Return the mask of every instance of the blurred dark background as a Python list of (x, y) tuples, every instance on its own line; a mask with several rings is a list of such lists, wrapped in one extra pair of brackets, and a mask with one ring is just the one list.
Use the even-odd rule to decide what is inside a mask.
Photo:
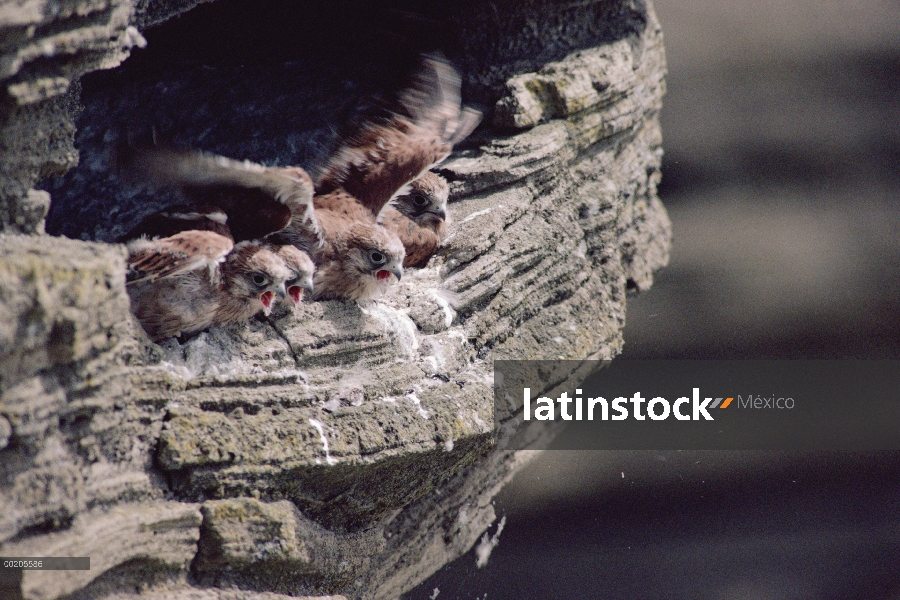
[(900, 358), (900, 67), (900, 4), (894, 1), (864, 0), (849, 2), (826, 0), (726, 2), (661, 0), (655, 4), (663, 26), (670, 72), (662, 116), (665, 154), (661, 194), (673, 222), (674, 246), (670, 266), (661, 272), (652, 290), (628, 303), (625, 357), (658, 358)]
[[(895, 0), (690, 0), (656, 0), (669, 62), (668, 90), (662, 115), (665, 151), (661, 196), (673, 221), (674, 241), (671, 262), (648, 292), (629, 300), (623, 358), (899, 358), (900, 349), (900, 4)], [(496, 498), (495, 509), (506, 525), (486, 567), (477, 569), (474, 551), (452, 563), (405, 597), (451, 599), (502, 598), (531, 599), (562, 598), (725, 600), (899, 599), (900, 591), (900, 459), (898, 453), (651, 452), (551, 451), (539, 455)]]

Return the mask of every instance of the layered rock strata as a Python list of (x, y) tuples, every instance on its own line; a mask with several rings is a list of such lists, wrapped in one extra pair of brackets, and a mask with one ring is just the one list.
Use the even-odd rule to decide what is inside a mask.
[[(0, 74), (7, 96), (2, 109), (0, 240), (0, 556), (90, 555), (91, 571), (30, 571), (0, 583), (15, 598), (256, 598), (332, 594), (355, 598), (395, 598), (471, 547), (496, 516), (489, 500), (529, 455), (493, 449), (493, 359), (612, 359), (621, 350), (626, 291), (645, 289), (668, 256), (670, 229), (656, 192), (661, 154), (659, 115), (665, 69), (661, 34), (651, 6), (642, 2), (512, 3), (500, 36), (487, 35), (492, 20), (477, 10), (453, 18), (466, 36), (458, 63), (466, 68), (466, 91), (486, 108), (486, 123), (472, 140), (438, 169), (451, 182), (451, 237), (426, 268), (409, 272), (389, 295), (375, 304), (307, 303), (296, 312), (204, 332), (189, 340), (150, 344), (128, 311), (122, 246), (42, 235), (44, 214), (52, 201), (51, 230), (98, 241), (115, 232), (101, 147), (110, 115), (131, 111), (142, 87), (113, 73), (93, 88), (83, 82), (84, 112), (77, 122), (81, 163), (62, 180), (37, 181), (75, 166), (77, 87), (82, 73), (115, 66), (144, 41), (144, 29), (196, 3), (86, 2), (69, 3), (19, 2), (0, 9)], [(286, 142), (221, 142), (214, 118), (198, 111), (194, 119), (215, 143), (186, 126), (180, 141), (238, 157), (285, 165), (295, 158)], [(163, 96), (197, 73), (154, 73)], [(110, 100), (109, 89), (126, 89), (118, 101)], [(126, 197), (114, 201), (129, 216)]]

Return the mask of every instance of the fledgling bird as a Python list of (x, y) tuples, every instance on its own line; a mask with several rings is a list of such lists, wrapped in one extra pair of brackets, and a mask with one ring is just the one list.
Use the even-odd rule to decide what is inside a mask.
[(170, 237), (155, 240), (139, 239), (128, 243), (130, 273), (127, 288), (132, 304), (132, 310), (151, 339), (155, 341), (198, 331), (210, 326), (245, 320), (261, 311), (268, 315), (277, 295), (283, 298), (287, 293), (285, 283), (295, 277), (295, 273), (278, 254), (263, 244), (247, 241), (235, 244), (228, 238), (209, 231), (185, 231)]
[(331, 156), (318, 176), (316, 206), (324, 205), (326, 195), (335, 192), (344, 192), (376, 217), (384, 206), (394, 197), (405, 192), (404, 188), (447, 157), (455, 145), (467, 137), (480, 122), (481, 112), (461, 105), (461, 79), (457, 71), (446, 61), (432, 57), (423, 57), (412, 83), (399, 93), (395, 105), (388, 107), (386, 118), (369, 118), (359, 125)]
[(265, 244), (251, 241), (239, 242), (228, 255), (222, 266), (222, 278), (220, 286), (223, 295), (214, 320), (215, 324), (244, 320), (261, 311), (266, 315), (270, 314), (276, 295), (283, 299), (287, 296), (286, 282), (295, 278), (295, 273), (282, 257)]
[(367, 301), (384, 295), (394, 277), (399, 282), (402, 276), (405, 252), (402, 243), (397, 236), (377, 224), (354, 220), (342, 220), (339, 216), (327, 214), (327, 211), (318, 211), (320, 226), (324, 230), (326, 243), (322, 251), (316, 255), (317, 268), (314, 280), (314, 298), (318, 300), (333, 299)]
[[(170, 207), (147, 217), (121, 241), (127, 241), (138, 236), (165, 237), (189, 230), (212, 231), (239, 242), (252, 235), (263, 236), (283, 228), (295, 215), (308, 226), (312, 216), (313, 183), (306, 172), (298, 168), (265, 167), (246, 161), (242, 162), (196, 151), (181, 151), (131, 148), (121, 154), (120, 164), (133, 177), (143, 177), (156, 183), (175, 187), (196, 204)], [(301, 301), (304, 289), (311, 292), (314, 266), (308, 255), (296, 248), (272, 246), (268, 249), (281, 257), (294, 274), (286, 283), (287, 297), (294, 306)]]
[[(125, 166), (130, 172), (158, 183), (177, 187), (196, 204), (195, 212), (202, 212), (199, 207), (215, 207), (226, 214), (226, 231), (237, 232), (233, 236), (236, 242), (250, 234), (263, 236), (261, 241), (274, 247), (290, 245), (298, 252), (306, 252), (317, 267), (314, 276), (312, 265), (285, 249), (279, 252), (295, 265), (301, 283), (288, 286), (290, 301), (296, 305), (304, 288), (308, 288), (307, 277), (313, 274), (313, 298), (367, 300), (383, 292), (393, 275), (398, 279), (402, 276), (403, 247), (401, 242), (378, 225), (369, 216), (361, 223), (351, 216), (313, 209), (313, 182), (305, 171), (297, 167), (267, 167), (197, 152), (178, 152), (162, 150), (133, 151)], [(369, 269), (363, 269), (359, 253), (369, 257)], [(384, 259), (379, 263), (372, 262), (371, 257)], [(172, 219), (166, 219), (165, 226), (171, 226)], [(151, 223), (161, 221), (153, 216)], [(187, 218), (178, 223), (191, 223)]]
[[(400, 279), (406, 255), (403, 241), (397, 231), (379, 224), (379, 216), (389, 201), (407, 191), (407, 186), (449, 155), (454, 144), (465, 138), (480, 122), (480, 112), (461, 107), (459, 75), (447, 61), (425, 57), (411, 85), (401, 92), (385, 118), (371, 118), (362, 122), (354, 133), (346, 138), (320, 171), (313, 204), (318, 228), (318, 236), (310, 236), (295, 218), (290, 225), (271, 237), (279, 243), (291, 243), (309, 252), (317, 266), (313, 296), (317, 299), (340, 299), (369, 300), (384, 292), (393, 275)], [(423, 264), (428, 258), (420, 256), (425, 244), (417, 248), (415, 264)]]
[(286, 265), (292, 271), (292, 276), (285, 282), (288, 301), (295, 307), (302, 301), (304, 291), (312, 294), (314, 290), (313, 281), (315, 266), (309, 255), (292, 245), (272, 246), (277, 255), (283, 259)]
[(356, 131), (347, 137), (319, 173), (314, 202), (316, 207), (342, 211), (360, 218), (367, 214), (374, 219), (391, 199), (408, 191), (407, 186), (449, 155), (454, 145), (468, 136), (480, 122), (481, 112), (468, 107), (461, 107), (460, 89), (462, 81), (453, 66), (441, 59), (426, 57), (422, 61), (411, 85), (400, 93), (394, 106), (388, 107), (388, 116), (384, 118), (370, 118), (359, 125)]
[(313, 282), (313, 298), (317, 300), (371, 300), (385, 293), (394, 277), (398, 282), (403, 274), (402, 266), (405, 254), (403, 244), (396, 235), (369, 219), (360, 219), (344, 213), (318, 207), (314, 212), (313, 228), (307, 223), (303, 226), (291, 225), (279, 232), (268, 236), (267, 241), (279, 245), (291, 245), (307, 252), (316, 266)]
[(379, 222), (387, 229), (397, 234), (404, 246), (406, 252), (403, 267), (423, 267), (446, 237), (449, 223), (447, 215), (447, 205), (450, 187), (442, 177), (432, 172), (428, 171), (410, 184), (410, 191), (392, 200), (380, 213)]

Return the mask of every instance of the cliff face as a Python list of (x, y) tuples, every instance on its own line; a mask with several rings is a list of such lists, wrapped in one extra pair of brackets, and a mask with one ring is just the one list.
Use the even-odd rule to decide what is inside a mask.
[[(7, 556), (91, 556), (91, 571), (29, 571), (2, 587), (25, 598), (134, 597), (248, 598), (262, 592), (394, 598), (470, 547), (495, 517), (489, 500), (529, 455), (493, 450), (492, 359), (613, 358), (621, 350), (626, 289), (644, 290), (667, 260), (670, 229), (656, 192), (661, 154), (658, 118), (665, 68), (660, 29), (650, 4), (638, 1), (457, 3), (430, 7), (428, 17), (403, 26), (414, 42), (391, 45), (392, 34), (334, 52), (344, 27), (353, 35), (409, 17), (402, 2), (380, 4), (374, 14), (343, 18), (336, 5), (273, 3), (270, 8), (223, 0), (164, 22), (197, 2), (86, 2), (58, 5), (35, 1), (0, 9), (0, 73), (6, 93), (0, 125), (0, 225), (0, 515), (0, 554)], [(389, 296), (369, 307), (332, 302), (308, 303), (295, 313), (209, 331), (183, 342), (150, 343), (129, 314), (122, 247), (105, 243), (162, 198), (143, 196), (110, 178), (105, 148), (115, 130), (150, 131), (166, 141), (271, 164), (313, 164), (354, 102), (427, 46), (433, 23), (448, 23), (455, 43), (447, 53), (465, 72), (464, 95), (486, 109), (486, 124), (438, 170), (451, 182), (451, 237), (426, 268), (410, 272)], [(259, 43), (254, 55), (223, 52), (222, 32)], [(295, 17), (316, 45), (279, 47)], [(117, 69), (80, 78), (85, 73), (114, 67), (146, 40), (149, 46)]]

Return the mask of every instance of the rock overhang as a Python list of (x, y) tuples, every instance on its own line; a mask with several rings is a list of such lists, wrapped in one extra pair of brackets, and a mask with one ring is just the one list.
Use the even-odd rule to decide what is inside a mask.
[[(651, 8), (639, 2), (582, 2), (587, 17), (566, 30), (562, 13), (576, 9), (551, 2), (511, 10), (495, 36), (479, 7), (453, 18), (468, 36), (455, 58), (466, 74), (466, 92), (486, 110), (489, 122), (438, 170), (451, 182), (451, 237), (426, 268), (409, 272), (387, 297), (370, 306), (325, 302), (305, 304), (295, 313), (212, 330), (183, 343), (149, 344), (127, 311), (122, 247), (43, 237), (5, 236), (3, 252), (16, 258), (4, 289), (10, 321), (43, 323), (25, 344), (13, 333), (9, 348), (36, 348), (26, 359), (4, 353), (3, 415), (11, 425), (2, 482), (10, 511), (0, 530), (11, 547), (31, 527), (65, 530), (74, 522), (90, 522), (121, 502), (170, 502), (173, 510), (213, 502), (291, 503), (318, 526), (344, 537), (364, 532), (406, 531), (410, 549), (427, 533), (414, 533), (408, 520), (428, 506), (435, 512), (456, 489), (456, 503), (494, 488), (517, 464), (492, 450), (492, 359), (613, 358), (621, 349), (626, 289), (650, 286), (653, 270), (666, 264), (670, 231), (656, 192), (661, 154), (658, 115), (665, 71), (660, 32)], [(104, 173), (109, 122), (149, 89), (158, 93), (151, 114), (183, 144), (274, 164), (288, 164), (327, 144), (318, 128), (307, 139), (291, 129), (303, 120), (253, 128), (267, 114), (277, 118), (300, 97), (252, 86), (303, 70), (287, 63), (276, 69), (222, 71), (194, 65), (180, 73), (169, 66), (151, 79), (107, 73), (81, 95), (86, 108), (77, 122), (82, 165), (50, 188), (58, 213), (50, 229), (106, 240), (109, 226), (85, 227), (102, 215), (121, 219), (127, 211)], [(26, 102), (37, 128), (72, 127), (72, 99), (65, 95)], [(39, 231), (41, 191), (21, 195), (7, 230)], [(165, 106), (178, 97), (203, 97), (214, 83), (221, 92), (220, 102), (183, 103), (194, 124), (168, 119)], [(164, 8), (137, 4), (129, 20), (109, 20), (123, 41), (128, 26), (164, 19)], [(35, 162), (15, 173), (25, 190), (58, 158), (32, 153)], [(216, 536), (196, 558), (195, 572), (218, 584), (244, 581), (215, 575), (221, 563), (203, 563)], [(49, 265), (64, 264), (73, 263), (71, 277), (51, 278), (50, 293), (17, 282), (43, 282)], [(510, 34), (528, 20), (527, 10), (548, 10), (556, 16), (522, 37)], [(352, 578), (387, 581), (376, 572), (391, 562), (383, 554), (355, 570)], [(217, 111), (236, 98), (247, 123), (236, 128), (235, 116), (217, 120)], [(84, 252), (94, 253), (102, 278), (78, 266)], [(389, 546), (396, 555), (402, 535), (396, 532)], [(463, 538), (480, 535), (474, 521)], [(342, 102), (365, 87), (355, 83)], [(5, 291), (27, 295), (21, 303)], [(448, 542), (447, 553), (465, 548)], [(38, 266), (20, 263), (32, 255)]]

